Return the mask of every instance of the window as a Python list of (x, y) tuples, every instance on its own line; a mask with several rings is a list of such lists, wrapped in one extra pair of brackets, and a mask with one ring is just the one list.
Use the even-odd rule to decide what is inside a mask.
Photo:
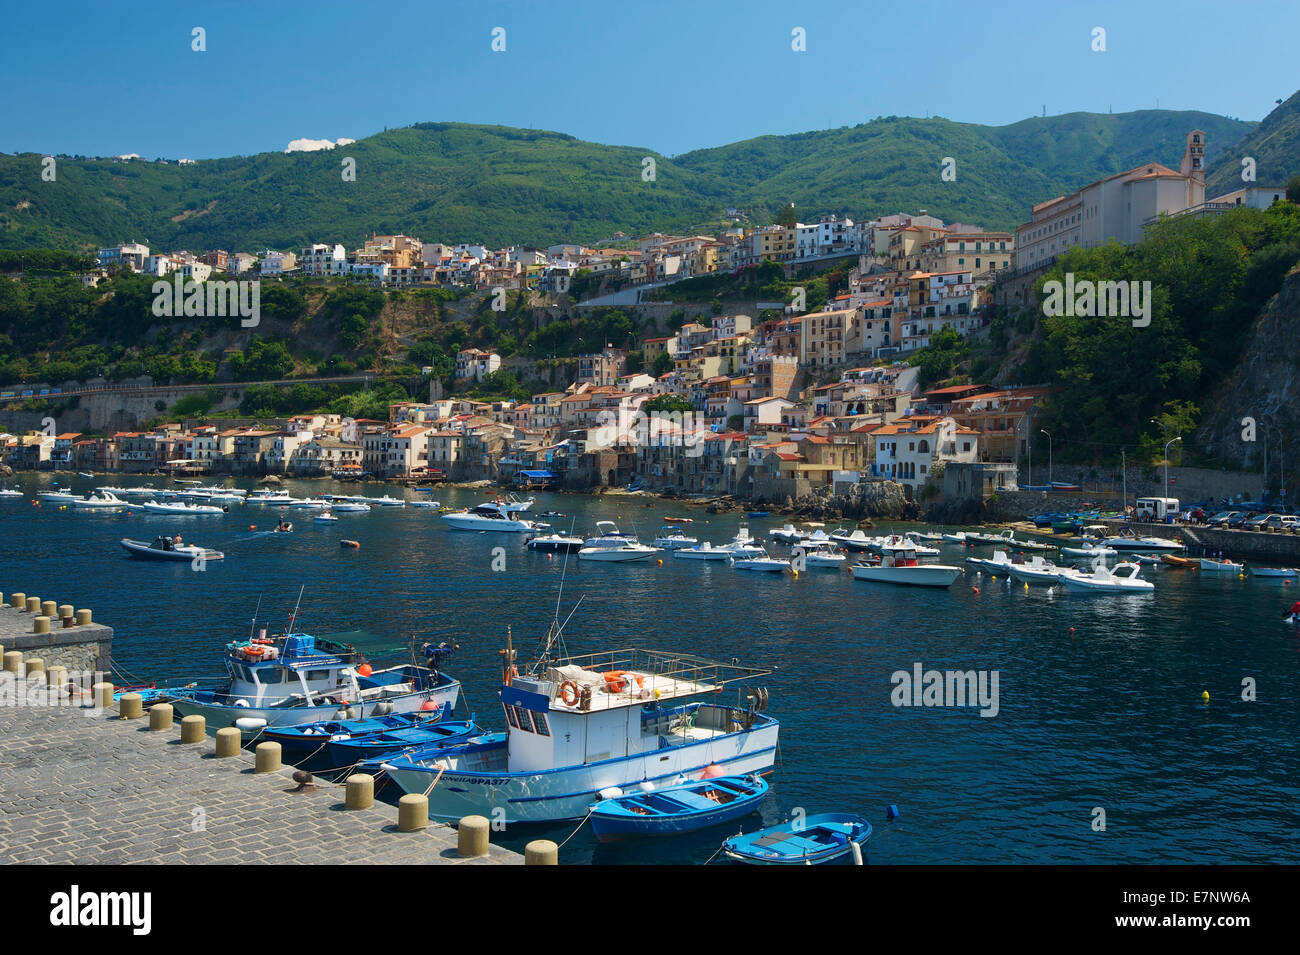
[(532, 716), (534, 724), (535, 730), (539, 735), (546, 736), (550, 736), (549, 728), (547, 718), (545, 714), (540, 712), (532, 712)]
[(508, 704), (503, 704), (507, 719), (509, 723), (512, 727), (518, 728), (518, 722), (512, 706)]

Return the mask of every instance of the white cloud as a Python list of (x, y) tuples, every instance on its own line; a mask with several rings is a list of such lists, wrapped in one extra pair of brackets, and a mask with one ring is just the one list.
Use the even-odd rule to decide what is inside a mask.
[(355, 139), (341, 138), (336, 142), (326, 139), (316, 140), (303, 138), (291, 141), (284, 152), (329, 150), (342, 145), (354, 143)]

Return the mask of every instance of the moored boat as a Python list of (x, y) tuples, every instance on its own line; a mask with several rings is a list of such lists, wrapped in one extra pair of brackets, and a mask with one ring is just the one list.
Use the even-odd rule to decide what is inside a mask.
[(179, 534), (175, 539), (162, 536), (157, 536), (152, 543), (124, 538), (119, 543), (133, 558), (167, 561), (195, 561), (204, 562), (224, 559), (224, 554), (216, 550), (195, 545), (187, 545), (180, 543)]
[(728, 857), (738, 862), (768, 865), (778, 864), (797, 865), (824, 864), (852, 858), (856, 863), (860, 860), (862, 848), (871, 834), (871, 825), (860, 816), (842, 813), (823, 813), (808, 815), (787, 823), (732, 837), (724, 842), (723, 850)]
[(1245, 567), (1244, 563), (1239, 563), (1226, 559), (1200, 558), (1199, 563), (1202, 572), (1216, 573), (1241, 574)]
[(590, 807), (592, 829), (599, 841), (606, 842), (629, 838), (678, 835), (733, 821), (757, 810), (769, 791), (769, 784), (757, 774), (749, 776), (719, 776), (658, 788), (650, 788), (626, 794), (612, 792)]
[(1141, 578), (1139, 564), (1128, 562), (1123, 562), (1110, 569), (1099, 563), (1092, 572), (1076, 570), (1062, 571), (1057, 578), (1069, 591), (1081, 593), (1099, 593), (1103, 592), (1131, 594), (1153, 592), (1154, 584)]
[(962, 573), (961, 567), (938, 564), (920, 564), (913, 552), (901, 551), (882, 558), (879, 563), (857, 563), (850, 568), (855, 579), (904, 585), (935, 587), (949, 587)]

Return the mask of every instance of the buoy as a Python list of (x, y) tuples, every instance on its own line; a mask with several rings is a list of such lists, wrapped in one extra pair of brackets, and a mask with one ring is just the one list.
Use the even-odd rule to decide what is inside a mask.
[(709, 779), (725, 775), (725, 771), (715, 764), (711, 764), (703, 770), (700, 779)]
[(547, 559), (549, 560), (553, 559), (553, 554), (548, 552), (547, 555)]
[(439, 708), (437, 703), (432, 700), (426, 700), (421, 705), (421, 710), (426, 712), (433, 711)]
[(1210, 698), (1208, 691), (1203, 691), (1201, 698), (1203, 702), (1208, 703)]
[(1075, 631), (1075, 629), (1072, 625), (1069, 629), (1069, 631), (1072, 635)]
[(658, 567), (663, 565), (663, 561), (662, 559), (658, 559), (657, 563)]
[(252, 531), (256, 530), (256, 525), (250, 525), (248, 530)]
[(978, 586), (972, 586), (972, 592), (978, 595), (980, 592)]
[(373, 671), (372, 667), (367, 662), (358, 667), (357, 672), (360, 677), (368, 677), (372, 675)]
[(898, 818), (900, 814), (896, 805), (890, 804), (887, 808), (887, 818), (892, 819)]
[(354, 540), (345, 540), (340, 540), (340, 546), (356, 549), (360, 549), (360, 543)]

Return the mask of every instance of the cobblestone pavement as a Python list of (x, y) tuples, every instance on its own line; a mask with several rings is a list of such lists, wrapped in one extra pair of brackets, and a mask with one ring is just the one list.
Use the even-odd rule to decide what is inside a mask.
[(397, 808), (378, 802), (369, 810), (344, 811), (342, 787), (317, 779), (317, 792), (290, 795), (292, 766), (271, 774), (254, 774), (252, 753), (217, 760), (212, 737), (199, 744), (179, 744), (179, 718), (171, 730), (149, 732), (147, 719), (122, 721), (113, 709), (100, 714), (68, 707), (0, 706), (0, 863), (134, 864), (139, 863), (198, 864), (522, 864), (521, 855), (493, 846), (487, 856), (467, 861), (456, 854), (456, 830), (436, 823), (414, 834), (397, 831)]

